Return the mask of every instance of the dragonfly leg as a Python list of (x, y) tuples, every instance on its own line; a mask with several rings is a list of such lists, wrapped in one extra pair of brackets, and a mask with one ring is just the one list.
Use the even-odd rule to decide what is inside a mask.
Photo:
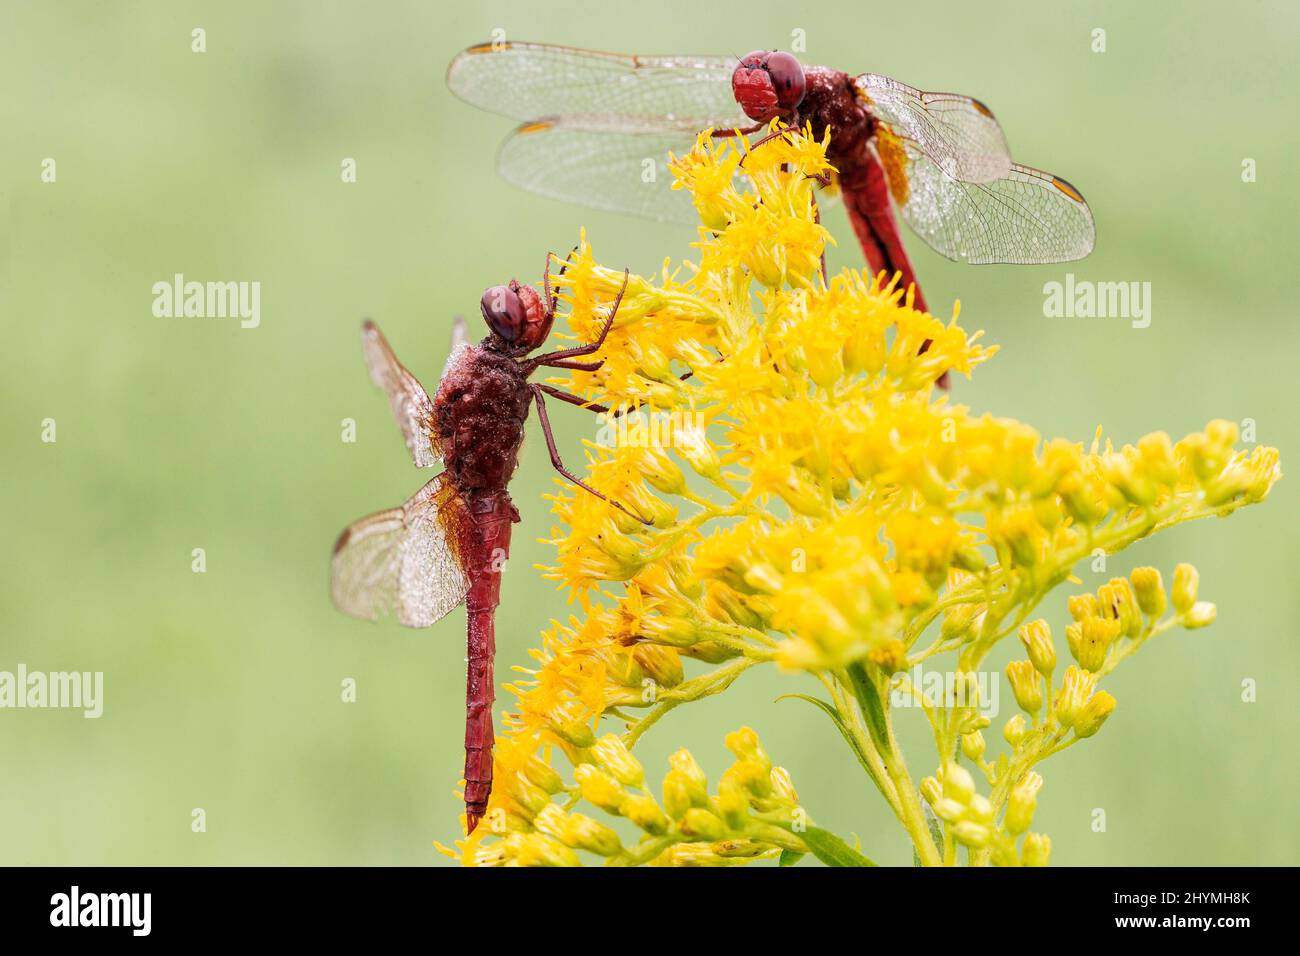
[(625, 293), (631, 273), (625, 269), (624, 279), (621, 288), (612, 305), (600, 334), (594, 341), (581, 346), (560, 350), (535, 357), (524, 366), (525, 374), (531, 374), (538, 366), (545, 365), (560, 367), (581, 368), (577, 365), (559, 365), (556, 361), (592, 354), (601, 348), (611, 328)]
[[(550, 266), (553, 258), (559, 258), (548, 251), (544, 271), (544, 297), (548, 304), (549, 313), (553, 315), (557, 305), (557, 294), (553, 292), (550, 279)], [(576, 244), (563, 261), (557, 275), (562, 276), (571, 258), (580, 248)]]
[(549, 367), (585, 371), (594, 371), (599, 370), (603, 365), (604, 359), (588, 362), (580, 362), (565, 360), (549, 361), (541, 364)]
[(580, 397), (564, 391), (558, 388), (545, 384), (538, 383), (534, 386), (551, 396), (567, 403), (584, 408), (598, 414), (608, 414), (611, 410), (603, 405), (588, 402)]
[(536, 401), (539, 420), (545, 439), (552, 464), (558, 473), (578, 486), (646, 525), (651, 527), (652, 523), (617, 501), (596, 490), (568, 470), (560, 457), (546, 411), (542, 388), (537, 383), (530, 386)]
[[(802, 127), (799, 114), (795, 111), (785, 125), (774, 130), (749, 145), (749, 150), (752, 151), (772, 140), (791, 132), (799, 132)], [(744, 166), (744, 159), (742, 158), (740, 165)]]
[[(639, 402), (630, 405), (625, 408), (621, 407), (612, 411), (606, 406), (587, 402), (579, 397), (555, 387), (545, 384), (536, 385), (549, 395), (561, 400), (590, 410), (599, 414), (610, 414), (613, 419), (637, 411), (643, 404)], [(679, 381), (684, 381), (693, 377), (693, 372), (689, 371), (679, 376)]]
[(711, 135), (715, 138), (725, 138), (734, 137), (738, 135), (750, 135), (764, 128), (765, 123), (756, 123), (752, 126), (740, 129), (722, 129), (714, 130)]
[[(820, 268), (823, 285), (823, 288), (828, 288), (825, 243), (823, 243), (823, 248), (820, 255)], [(820, 205), (818, 202), (814, 191), (812, 198), (814, 213), (814, 220), (816, 224), (821, 225), (820, 210)]]

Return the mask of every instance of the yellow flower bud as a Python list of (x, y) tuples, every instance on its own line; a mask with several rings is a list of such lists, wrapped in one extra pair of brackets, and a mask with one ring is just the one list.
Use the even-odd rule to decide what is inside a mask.
[(575, 778), (583, 798), (594, 805), (612, 814), (618, 814), (627, 795), (617, 780), (592, 764), (581, 764), (575, 770)]
[(1007, 743), (1013, 747), (1018, 747), (1025, 735), (1027, 728), (1026, 720), (1022, 714), (1016, 714), (1005, 723), (1003, 730), (1003, 736)]
[(1118, 625), (1118, 632), (1134, 636), (1140, 631), (1141, 621), (1137, 614), (1134, 597), (1127, 579), (1117, 578), (1098, 588), (1098, 601), (1101, 611), (1101, 617), (1108, 621), (1115, 621)]
[(1139, 607), (1143, 613), (1152, 618), (1158, 618), (1167, 608), (1167, 598), (1159, 570), (1153, 567), (1140, 567), (1133, 570), (1130, 576)]
[(521, 865), (530, 867), (543, 866), (569, 867), (580, 866), (581, 862), (573, 851), (554, 838), (536, 832), (525, 834), (513, 834), (514, 844), (511, 848), (513, 858)]
[(564, 810), (558, 803), (548, 802), (536, 815), (533, 820), (533, 827), (537, 830), (562, 840), (562, 835), (567, 822), (567, 815)]
[(1199, 576), (1196, 568), (1192, 564), (1181, 563), (1175, 569), (1172, 590), (1172, 598), (1175, 611), (1180, 615), (1184, 615), (1191, 609), (1197, 598), (1199, 582)]
[(1116, 705), (1116, 699), (1106, 691), (1097, 691), (1082, 707), (1078, 709), (1074, 724), (1075, 735), (1081, 738), (1086, 738), (1095, 734), (1113, 711)]
[(635, 576), (644, 566), (643, 545), (622, 531), (614, 520), (610, 519), (603, 523), (601, 533), (593, 537), (590, 544), (610, 559), (610, 566), (603, 571), (605, 575), (616, 580), (627, 580)]
[(552, 795), (561, 791), (565, 785), (563, 779), (560, 774), (542, 760), (534, 756), (530, 756), (525, 760), (521, 770), (522, 775), (531, 783)]
[(757, 760), (738, 760), (723, 774), (723, 779), (729, 781), (742, 788), (754, 796), (765, 797), (769, 795), (771, 786), (770, 773), (770, 766)]
[(681, 594), (692, 601), (698, 601), (703, 592), (703, 586), (695, 575), (691, 562), (681, 557), (675, 557), (667, 560), (666, 565), (673, 584)]
[(671, 769), (665, 776), (663, 786), (663, 802), (665, 810), (672, 819), (680, 819), (692, 805), (692, 791), (689, 781), (684, 774)]
[(644, 782), (644, 771), (640, 763), (631, 754), (619, 736), (611, 733), (599, 738), (590, 750), (597, 764), (625, 786), (640, 787)]
[(1100, 607), (1096, 594), (1086, 593), (1072, 596), (1067, 599), (1067, 606), (1072, 618), (1076, 621), (1080, 621), (1088, 617), (1098, 616), (1100, 612)]
[(963, 754), (972, 761), (978, 761), (985, 751), (986, 743), (982, 734), (978, 731), (961, 735), (961, 746)]
[(662, 687), (671, 688), (681, 683), (684, 677), (680, 656), (675, 649), (652, 644), (641, 644), (634, 648), (632, 656), (644, 673)]
[(942, 789), (945, 797), (958, 801), (963, 807), (968, 804), (975, 791), (975, 782), (970, 773), (963, 767), (954, 763), (950, 763), (943, 768), (942, 781)]
[(1066, 627), (1066, 643), (1072, 657), (1078, 659), (1080, 645), (1082, 637), (1082, 630), (1083, 626), (1081, 621), (1076, 621)]
[(727, 748), (739, 758), (757, 761), (770, 767), (770, 760), (761, 746), (758, 736), (752, 728), (746, 726), (728, 734), (724, 741)]
[(569, 846), (586, 850), (601, 856), (610, 857), (620, 852), (622, 848), (618, 835), (614, 831), (588, 816), (581, 814), (571, 814), (565, 822), (560, 838)]
[(1050, 838), (1045, 835), (1036, 833), (1028, 833), (1024, 839), (1021, 855), (1022, 866), (1031, 867), (1047, 867), (1050, 856), (1051, 846)]
[(1093, 617), (1080, 622), (1081, 629), (1075, 656), (1079, 664), (1088, 671), (1098, 672), (1104, 664), (1110, 644), (1118, 638), (1121, 624), (1118, 620)]
[(781, 800), (791, 805), (797, 805), (799, 801), (798, 796), (789, 773), (785, 768), (777, 766), (772, 768), (770, 778), (772, 792)]
[(685, 476), (680, 468), (666, 452), (660, 448), (651, 447), (643, 449), (637, 464), (638, 473), (651, 487), (665, 495), (673, 496), (680, 495), (686, 488)]
[(1012, 790), (1009, 796), (1004, 822), (1007, 829), (1012, 833), (1017, 835), (1027, 830), (1031, 824), (1036, 807), (1037, 795), (1043, 784), (1043, 778), (1038, 773), (1030, 771)]
[(719, 783), (716, 805), (729, 827), (734, 830), (739, 830), (744, 826), (749, 807), (749, 796), (746, 790), (725, 776)]
[(1195, 629), (1209, 625), (1216, 619), (1217, 609), (1214, 603), (1201, 601), (1197, 601), (1187, 612), (1182, 621), (1184, 627), (1188, 629)]
[(1056, 656), (1049, 625), (1044, 619), (1038, 619), (1023, 626), (1018, 630), (1018, 635), (1027, 652), (1029, 658), (1037, 671), (1045, 677), (1050, 677), (1056, 664)]
[(987, 845), (992, 835), (991, 828), (970, 820), (959, 820), (952, 828), (952, 832), (956, 840), (963, 845), (974, 848), (979, 848)]
[(992, 848), (991, 861), (994, 866), (1001, 867), (1014, 867), (1020, 865), (1014, 839), (1005, 834), (995, 834)]
[(1085, 702), (1091, 697), (1096, 683), (1096, 675), (1070, 664), (1065, 671), (1061, 688), (1054, 702), (1053, 712), (1058, 722), (1067, 729), (1073, 726), (1078, 715)]
[(552, 725), (551, 730), (567, 742), (578, 748), (589, 748), (595, 741), (595, 737), (590, 727), (585, 723), (578, 721), (574, 721), (563, 725)]
[(980, 823), (992, 825), (994, 817), (994, 810), (990, 801), (981, 794), (975, 793), (972, 797), (968, 806), (966, 817)]
[(933, 804), (933, 810), (938, 817), (948, 823), (954, 823), (961, 819), (966, 811), (966, 805), (952, 798), (942, 797)]
[(1276, 448), (1259, 446), (1253, 451), (1249, 459), (1251, 481), (1246, 491), (1247, 500), (1251, 502), (1261, 502), (1268, 494), (1272, 486), (1281, 476), (1279, 465), (1280, 455)]
[(621, 806), (622, 814), (640, 829), (653, 835), (663, 835), (668, 829), (670, 824), (668, 819), (651, 796), (642, 794), (626, 796)]
[(871, 649), (868, 653), (868, 659), (879, 667), (887, 674), (891, 675), (906, 668), (907, 664), (906, 648), (902, 641), (896, 638), (892, 638)]
[(742, 626), (757, 629), (766, 628), (766, 623), (756, 609), (737, 592), (725, 584), (715, 581), (710, 583), (704, 602), (705, 611), (715, 620), (730, 621)]
[(718, 867), (727, 865), (727, 860), (717, 854), (713, 849), (714, 844), (704, 843), (680, 843), (670, 847), (651, 861), (650, 865), (656, 867)]
[(716, 815), (702, 808), (690, 808), (681, 820), (680, 829), (683, 834), (701, 840), (720, 840), (725, 837), (728, 831), (725, 823)]
[(1177, 482), (1178, 472), (1172, 444), (1168, 434), (1163, 432), (1154, 432), (1142, 437), (1136, 444), (1141, 457), (1143, 468), (1151, 479), (1162, 484), (1171, 485)]
[(707, 778), (704, 772), (690, 752), (682, 747), (669, 758), (671, 769), (679, 774), (687, 788), (692, 805), (706, 805), (708, 800)]
[(523, 814), (530, 817), (540, 811), (551, 802), (549, 792), (533, 783), (523, 774), (517, 774), (508, 780), (505, 790)]
[(936, 777), (932, 776), (928, 776), (923, 778), (920, 784), (920, 791), (924, 799), (933, 806), (942, 796), (942, 787)]
[(1035, 714), (1042, 707), (1042, 684), (1040, 674), (1028, 660), (1010, 662), (1006, 669), (1006, 674), (1019, 706), (1030, 715)]
[(940, 630), (940, 635), (943, 641), (951, 641), (962, 635), (967, 640), (973, 639), (975, 635), (972, 627), (983, 606), (972, 604), (962, 604), (949, 609), (944, 614)]
[(717, 452), (707, 436), (706, 430), (690, 420), (693, 416), (684, 416), (685, 420), (674, 429), (674, 442), (676, 451), (700, 476), (711, 481), (715, 480), (720, 476), (721, 470)]

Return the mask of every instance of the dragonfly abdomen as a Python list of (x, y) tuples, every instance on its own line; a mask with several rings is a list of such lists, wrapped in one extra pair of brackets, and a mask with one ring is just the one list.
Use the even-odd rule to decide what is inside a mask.
[(470, 570), (471, 584), (467, 597), (467, 669), (464, 794), (468, 832), (472, 832), (486, 811), (492, 785), (492, 774), (495, 631), (494, 624), (495, 610), (499, 604), (501, 576), (508, 558), (512, 524), (520, 519), (506, 491), (470, 497), (467, 501), (471, 521), (465, 532), (466, 541), (462, 543), (466, 567)]

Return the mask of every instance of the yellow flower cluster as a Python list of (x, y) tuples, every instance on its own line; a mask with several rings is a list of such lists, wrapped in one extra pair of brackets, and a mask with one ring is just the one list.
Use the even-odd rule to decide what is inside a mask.
[[(971, 772), (953, 762), (942, 766), (936, 776), (921, 780), (921, 792), (937, 816), (949, 825), (946, 852), (950, 859), (958, 844), (969, 848), (975, 861), (989, 860), (998, 865), (1046, 865), (1051, 843), (1045, 835), (1028, 833), (1044, 778), (1030, 768), (1044, 759), (1096, 734), (1116, 707), (1116, 698), (1098, 687), (1099, 681), (1152, 637), (1179, 625), (1192, 630), (1213, 622), (1215, 605), (1197, 600), (1198, 576), (1194, 567), (1183, 563), (1175, 569), (1172, 612), (1159, 570), (1148, 566), (1134, 569), (1129, 578), (1116, 577), (1094, 592), (1072, 596), (1067, 603), (1073, 621), (1066, 629), (1066, 643), (1075, 663), (1067, 666), (1058, 684), (1053, 684), (1058, 658), (1049, 623), (1040, 618), (1017, 628), (1028, 659), (1011, 661), (1005, 674), (1020, 710), (1001, 729), (1009, 749), (994, 762), (988, 761), (982, 730), (991, 721), (971, 718), (960, 736), (961, 753), (985, 776), (992, 789), (989, 798), (978, 794)], [(1015, 841), (1024, 833), (1025, 841), (1018, 852)], [(925, 701), (928, 711), (935, 713), (934, 702)]]
[[(568, 590), (580, 613), (549, 630), (526, 677), (511, 688), (517, 698), (498, 760), (499, 780), (549, 748), (582, 761), (585, 735), (603, 717), (627, 720), (626, 747), (673, 707), (724, 690), (748, 668), (768, 662), (817, 676), (830, 698), (821, 702), (911, 836), (922, 863), (952, 861), (926, 825), (925, 809), (894, 740), (888, 698), (914, 663), (952, 651), (958, 676), (970, 676), (998, 639), (1020, 630), (1030, 657), (1007, 672), (1018, 700), (1035, 718), (1019, 741), (1037, 756), (1095, 732), (1115, 704), (1094, 682), (1157, 630), (1166, 599), (1158, 574), (1147, 568), (1073, 604), (1068, 640), (1075, 661), (1057, 689), (1050, 682), (1056, 656), (1045, 624), (1024, 625), (1032, 610), (1086, 556), (1117, 551), (1154, 531), (1263, 500), (1280, 474), (1276, 449), (1237, 450), (1235, 425), (1219, 420), (1177, 442), (1157, 431), (1130, 445), (1046, 439), (1020, 421), (973, 413), (933, 386), (944, 371), (967, 375), (996, 352), (956, 324), (916, 310), (894, 278), (846, 270), (827, 279), (820, 270), (827, 233), (818, 222), (813, 187), (829, 175), (824, 142), (790, 132), (754, 149), (702, 136), (694, 150), (671, 163), (679, 188), (690, 189), (701, 217), (697, 261), (631, 278), (596, 371), (576, 371), (552, 383), (612, 410), (587, 454), (590, 483), (652, 521), (649, 529), (594, 496), (564, 486), (554, 497), (556, 562), (546, 573)], [(964, 769), (946, 761), (931, 788), (942, 802), (947, 841), (1000, 861), (1045, 862), (1050, 844), (1033, 833), (1018, 854), (1006, 842), (1033, 813), (1026, 757), (1012, 756), (986, 805), (972, 803)], [(585, 237), (558, 283), (576, 341), (594, 337), (624, 279), (624, 272), (597, 265)], [(983, 752), (981, 722), (970, 700), (926, 702), (940, 754)], [(1195, 627), (1213, 618), (1181, 567), (1175, 576), (1173, 622)], [(468, 845), (467, 859), (523, 858), (505, 845), (539, 831), (535, 821), (502, 840)], [(494, 792), (492, 807), (515, 813), (509, 782)], [(1016, 793), (1013, 821), (996, 821)], [(917, 644), (936, 621), (938, 633), (927, 648)]]
[[(706, 774), (685, 748), (672, 755), (659, 800), (647, 789), (644, 768), (616, 734), (596, 738), (589, 728), (577, 724), (555, 739), (574, 767), (572, 782), (567, 782), (520, 737), (503, 742), (496, 753), (496, 779), (491, 808), (478, 832), (462, 847), (466, 863), (483, 866), (581, 866), (580, 850), (601, 859), (608, 865), (727, 866), (786, 854), (795, 858), (810, 851), (800, 835), (810, 829), (787, 771), (772, 765), (753, 731), (747, 727), (728, 735), (725, 742), (737, 758), (710, 794)], [(627, 847), (614, 829), (573, 808), (583, 801), (608, 815), (626, 819), (639, 834), (639, 842)], [(493, 838), (482, 840), (483, 830)]]

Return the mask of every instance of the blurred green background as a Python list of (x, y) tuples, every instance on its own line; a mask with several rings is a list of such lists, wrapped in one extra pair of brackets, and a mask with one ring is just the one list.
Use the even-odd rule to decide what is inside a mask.
[[(646, 271), (689, 252), (690, 231), (561, 205), (500, 183), (490, 159), (512, 122), (474, 111), (446, 91), (442, 74), (455, 52), (502, 27), (508, 36), (625, 51), (738, 53), (790, 44), (791, 30), (807, 31), (807, 60), (979, 96), (998, 112), (1018, 160), (1061, 173), (1088, 196), (1098, 222), (1097, 252), (1083, 263), (1032, 268), (955, 266), (910, 243), (933, 308), (961, 299), (964, 320), (1004, 350), (954, 395), (975, 409), (1025, 419), (1045, 434), (1087, 441), (1099, 423), (1120, 442), (1160, 428), (1178, 437), (1216, 417), (1256, 422), (1258, 441), (1280, 447), (1286, 469), (1299, 444), (1292, 369), (1300, 347), (1295, 303), (1298, 10), (1285, 3), (1146, 5), (1107, 3), (685, 3), (5, 3), (0, 19), (2, 226), (0, 388), (5, 547), (0, 552), (0, 669), (105, 671), (105, 715), (96, 722), (69, 711), (0, 711), (0, 864), (436, 864), (431, 842), (456, 837), (463, 719), (464, 612), (423, 633), (351, 620), (332, 609), (326, 588), (329, 549), (340, 528), (363, 513), (399, 503), (421, 483), (361, 362), (358, 319), (376, 316), (408, 366), (432, 389), (445, 355), (451, 315), (474, 312), (482, 288), (513, 276), (535, 282), (547, 249), (567, 250), (584, 223), (602, 261)], [(1136, 565), (1194, 561), (1220, 619), (1211, 629), (1162, 637), (1109, 681), (1120, 707), (1098, 739), (1050, 761), (1036, 825), (1054, 838), (1054, 864), (1296, 863), (1298, 602), (1300, 524), (1291, 481), (1229, 521), (1185, 525), (1112, 560), (1106, 577)], [(911, 861), (903, 836), (824, 718), (799, 702), (771, 702), (808, 682), (767, 671), (661, 721), (639, 751), (656, 778), (673, 748), (687, 744), (714, 777), (728, 765), (722, 735), (747, 722), (791, 773), (813, 817), (889, 863)], [(549, 465), (536, 433), (512, 489), (522, 515), (498, 623), (500, 681), (566, 603), (532, 567), (547, 560)], [(262, 327), (242, 331), (234, 321), (153, 318), (151, 285), (179, 271), (191, 278), (262, 282)], [(1042, 285), (1071, 271), (1082, 280), (1152, 282), (1153, 323), (1044, 318)], [(574, 461), (593, 426), (578, 410), (555, 409), (560, 442)], [(919, 716), (904, 722), (913, 772), (928, 772), (935, 762)], [(840, 210), (827, 220), (841, 241), (830, 266), (861, 263)], [(359, 182), (340, 182), (342, 158), (357, 159)], [(355, 445), (339, 440), (343, 417), (360, 423)], [(57, 444), (40, 442), (42, 419), (57, 419)], [(190, 52), (192, 28), (206, 29), (207, 53)], [(191, 549), (206, 549), (207, 573), (191, 573)], [(339, 702), (344, 678), (357, 680), (358, 702)], [(1044, 609), (1061, 627), (1066, 589)], [(57, 160), (57, 183), (39, 181), (44, 158)], [(191, 809), (207, 811), (207, 833), (191, 832)], [(1242, 680), (1258, 682), (1258, 702), (1240, 702)], [(1242, 159), (1257, 161), (1258, 182), (1242, 183)], [(1092, 29), (1106, 29), (1107, 52), (1091, 52)], [(1106, 810), (1106, 833), (1092, 832), (1093, 808)]]

